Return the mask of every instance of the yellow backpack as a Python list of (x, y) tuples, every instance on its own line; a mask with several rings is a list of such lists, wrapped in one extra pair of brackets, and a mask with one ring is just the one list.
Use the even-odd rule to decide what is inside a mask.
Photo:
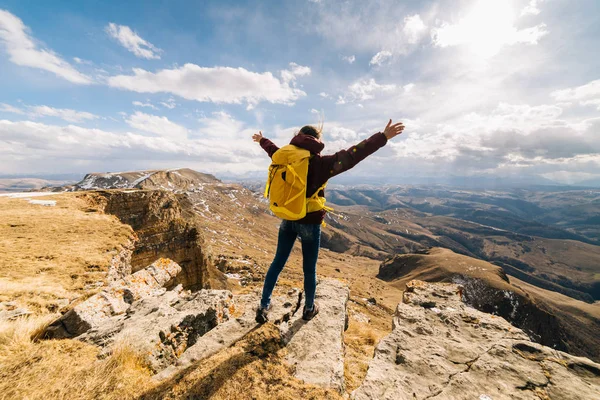
[(272, 157), (272, 162), (269, 168), (269, 174), (265, 190), (264, 196), (269, 198), (271, 211), (280, 218), (293, 221), (304, 218), (307, 213), (324, 209), (331, 211), (330, 207), (325, 206), (326, 198), (317, 196), (319, 192), (324, 189), (327, 183), (323, 184), (310, 198), (306, 198), (308, 168), (311, 155), (309, 151), (293, 145), (286, 145), (275, 152)]

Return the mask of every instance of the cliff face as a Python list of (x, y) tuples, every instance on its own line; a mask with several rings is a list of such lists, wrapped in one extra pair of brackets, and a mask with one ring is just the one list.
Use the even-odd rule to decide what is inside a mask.
[[(454, 253), (446, 249), (433, 249), (421, 254), (397, 255), (383, 262), (380, 267), (378, 277), (402, 290), (411, 279), (418, 279), (431, 282), (449, 282), (459, 284), (463, 287), (463, 298), (466, 303), (483, 312), (498, 315), (524, 331), (535, 341), (555, 349), (590, 358), (596, 361), (600, 360), (600, 350), (597, 332), (600, 327), (600, 321), (596, 318), (591, 306), (580, 311), (575, 307), (570, 307), (568, 301), (578, 302), (560, 294), (533, 287), (513, 277), (508, 277), (499, 266)], [(582, 301), (577, 307), (586, 306)]]
[(182, 284), (184, 288), (194, 290), (205, 288), (226, 289), (226, 277), (212, 264), (206, 251), (202, 228), (192, 210), (186, 195), (177, 195), (172, 192), (155, 190), (157, 191), (99, 191), (85, 194), (89, 202), (105, 213), (114, 215), (122, 222), (131, 226), (134, 230), (137, 237), (131, 256), (132, 273), (149, 265), (159, 258), (168, 258), (179, 264), (183, 270), (172, 285)]
[(460, 284), (464, 287), (463, 298), (466, 303), (481, 311), (503, 317), (512, 324), (526, 332), (531, 338), (537, 342), (555, 349), (576, 354), (585, 354), (590, 357), (594, 354), (587, 354), (593, 349), (577, 349), (569, 344), (565, 330), (556, 316), (546, 310), (543, 303), (536, 303), (524, 293), (516, 288), (509, 290), (495, 287), (482, 279), (472, 279), (465, 275), (456, 275), (451, 278), (451, 282)]
[(396, 308), (391, 334), (381, 340), (376, 349), (364, 382), (350, 397), (355, 400), (384, 399), (491, 399), (498, 400), (521, 399), (525, 400), (544, 399), (597, 399), (600, 395), (600, 365), (587, 359), (574, 356), (530, 341), (523, 331), (514, 327), (502, 318), (476, 310), (463, 302), (465, 288), (452, 284), (412, 281), (407, 283), (402, 302)]

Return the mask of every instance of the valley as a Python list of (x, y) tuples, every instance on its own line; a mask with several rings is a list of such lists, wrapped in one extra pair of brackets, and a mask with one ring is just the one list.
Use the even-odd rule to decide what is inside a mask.
[[(319, 280), (336, 279), (349, 287), (348, 326), (343, 338), (345, 347), (344, 374), (347, 394), (361, 386), (378, 342), (392, 331), (391, 319), (411, 280), (460, 284), (463, 302), (483, 312), (502, 317), (525, 332), (531, 340), (560, 351), (600, 361), (600, 308), (599, 295), (600, 253), (594, 224), (584, 217), (598, 205), (599, 192), (571, 193), (559, 192), (479, 193), (432, 188), (344, 188), (331, 186), (326, 196), (336, 210), (326, 218), (318, 269)], [(0, 302), (44, 321), (63, 315), (100, 292), (107, 284), (142, 270), (159, 258), (172, 259), (182, 270), (166, 289), (179, 285), (183, 290), (228, 289), (236, 296), (257, 296), (276, 247), (279, 220), (271, 215), (261, 193), (235, 183), (225, 183), (214, 177), (187, 169), (108, 174), (88, 174), (80, 184), (45, 189), (40, 198), (56, 203), (52, 206), (42, 206), (18, 197), (0, 196), (0, 210), (3, 216), (0, 269), (0, 285), (4, 289)], [(301, 246), (296, 245), (274, 293), (281, 297), (302, 286)], [(153, 386), (143, 369), (136, 377), (140, 388)], [(308, 384), (299, 383), (293, 388), (299, 393), (312, 390)], [(90, 362), (91, 348), (87, 348), (82, 365)], [(294, 381), (287, 371), (280, 379)], [(160, 391), (172, 389), (165, 382)], [(125, 385), (123, 390), (141, 390)], [(574, 198), (581, 203), (573, 209)]]

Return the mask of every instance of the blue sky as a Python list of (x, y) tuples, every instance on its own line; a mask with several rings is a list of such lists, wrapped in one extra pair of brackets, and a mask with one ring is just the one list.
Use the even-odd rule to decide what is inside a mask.
[(274, 2), (208, 1), (77, 1), (27, 2), (0, 1), (0, 174), (52, 174), (185, 167), (222, 175), (261, 176), (269, 161), (249, 136), (259, 130), (283, 146), (300, 126), (324, 120), (325, 153), (350, 146), (384, 127), (388, 118), (405, 121), (406, 132), (352, 172), (356, 177), (393, 176), (402, 179), (450, 175), (530, 176), (568, 183), (600, 178), (600, 3), (595, 0), (568, 1), (564, 0), (358, 1), (311, 0)]

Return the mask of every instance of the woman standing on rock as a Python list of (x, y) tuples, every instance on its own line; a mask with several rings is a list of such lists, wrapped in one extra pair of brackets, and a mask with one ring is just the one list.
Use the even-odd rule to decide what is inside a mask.
[[(391, 118), (383, 132), (379, 132), (346, 150), (342, 150), (332, 155), (320, 156), (324, 146), (321, 140), (321, 130), (311, 126), (304, 126), (292, 139), (290, 144), (300, 149), (308, 150), (310, 154), (306, 179), (306, 198), (322, 205), (315, 211), (309, 210), (303, 218), (296, 220), (283, 219), (279, 229), (277, 250), (273, 261), (266, 275), (260, 305), (257, 310), (256, 319), (257, 323), (264, 323), (268, 321), (268, 314), (272, 293), (278, 278), (290, 254), (297, 237), (301, 238), (303, 261), (305, 303), (303, 314), (303, 320), (310, 320), (319, 313), (319, 307), (314, 303), (316, 288), (316, 265), (320, 246), (321, 226), (327, 212), (324, 206), (324, 187), (329, 179), (352, 168), (361, 161), (385, 145), (388, 140), (402, 133), (405, 126), (401, 123), (392, 124)], [(272, 158), (279, 149), (273, 142), (266, 138), (259, 132), (252, 137), (268, 154)]]

